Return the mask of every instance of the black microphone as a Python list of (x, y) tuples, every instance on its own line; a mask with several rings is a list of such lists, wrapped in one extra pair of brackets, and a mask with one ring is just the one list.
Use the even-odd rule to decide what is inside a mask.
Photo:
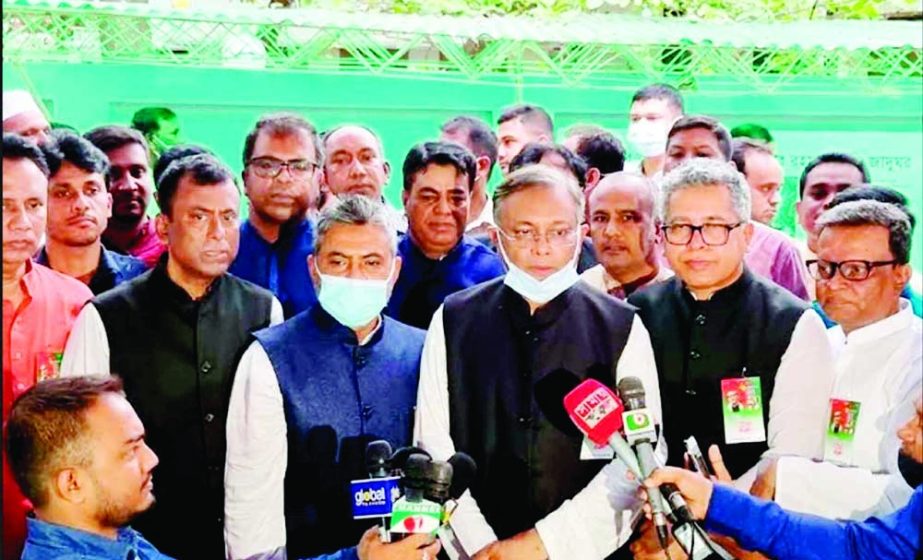
[[(640, 379), (636, 377), (625, 377), (619, 381), (618, 388), (625, 409), (624, 416), (624, 427), (627, 441), (634, 447), (643, 476), (647, 478), (659, 466), (655, 458), (652, 444), (656, 442), (657, 434), (652, 416), (646, 408), (645, 390)], [(659, 489), (673, 511), (675, 523), (673, 533), (686, 552), (694, 559), (729, 559), (733, 558), (728, 552), (712, 541), (693, 518), (684, 499), (674, 484), (662, 484)], [(662, 529), (658, 526), (658, 538)], [(694, 540), (699, 535), (699, 541)]]
[[(381, 478), (385, 478), (389, 476), (389, 462), (392, 455), (392, 448), (389, 442), (385, 440), (375, 440), (367, 444), (365, 455), (366, 467), (370, 477), (374, 479)], [(383, 515), (379, 518), (381, 523), (380, 530), (380, 535), (383, 542), (390, 542), (390, 534), (388, 528), (388, 524), (389, 520), (388, 516)]]
[(449, 499), (458, 500), (465, 491), (470, 487), (474, 480), (477, 472), (477, 467), (475, 461), (468, 454), (461, 452), (457, 452), (448, 459), (448, 464), (452, 466), (452, 479), (449, 491)]
[(392, 454), (389, 462), (389, 466), (392, 474), (399, 476), (402, 476), (407, 464), (409, 457), (415, 454), (423, 455), (431, 459), (431, 455), (423, 449), (415, 446), (406, 446), (398, 449)]
[[(653, 419), (646, 409), (646, 398), (643, 384), (638, 377), (625, 377), (619, 381), (618, 388), (625, 410), (626, 419), (631, 425), (625, 426), (627, 440), (635, 449), (643, 475), (647, 477), (659, 466), (654, 456), (653, 445), (656, 441), (656, 430), (653, 423)], [(660, 487), (662, 493), (667, 500), (676, 518), (682, 522), (690, 522), (694, 520), (684, 500), (675, 485), (663, 483)], [(642, 424), (635, 434), (629, 434), (633, 426), (638, 426)]]
[(367, 443), (365, 457), (367, 470), (371, 478), (382, 478), (388, 476), (390, 470), (389, 466), (392, 453), (392, 448), (389, 442), (385, 440), (377, 440)]

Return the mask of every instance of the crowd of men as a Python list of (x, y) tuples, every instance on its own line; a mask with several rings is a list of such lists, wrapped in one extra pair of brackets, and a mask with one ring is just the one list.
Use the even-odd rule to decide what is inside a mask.
[[(28, 93), (6, 92), (3, 104), (3, 551), (9, 558), (107, 558), (401, 560), (435, 557), (440, 545), (421, 536), (386, 544), (371, 522), (352, 520), (348, 481), (368, 477), (364, 451), (371, 440), (422, 448), (441, 461), (462, 450), (477, 462), (477, 474), (450, 521), (460, 544), (475, 559), (685, 558), (675, 540), (663, 550), (652, 524), (640, 516), (639, 484), (622, 461), (588, 443), (570, 424), (560, 397), (590, 377), (613, 388), (624, 376), (640, 377), (661, 436), (655, 451), (666, 465), (684, 467), (684, 440), (693, 435), (722, 470), (726, 483), (799, 512), (853, 521), (917, 508), (900, 518), (921, 521), (920, 470), (903, 467), (915, 444), (897, 433), (914, 416), (923, 388), (923, 327), (920, 295), (911, 289), (910, 245), (915, 219), (900, 191), (873, 184), (858, 154), (822, 153), (801, 171), (796, 216), (808, 239), (803, 245), (770, 225), (779, 208), (783, 171), (767, 132), (751, 125), (736, 138), (714, 117), (687, 114), (679, 91), (657, 83), (640, 89), (632, 98), (627, 140), (643, 159), (629, 162), (616, 134), (593, 125), (578, 125), (557, 136), (551, 116), (539, 106), (519, 105), (503, 110), (495, 128), (474, 117), (458, 115), (408, 151), (402, 165), (401, 211), (382, 197), (392, 172), (377, 132), (358, 123), (320, 131), (294, 112), (262, 115), (243, 141), (241, 178), (205, 146), (187, 144), (151, 146), (151, 131), (110, 124), (85, 132), (54, 130)], [(760, 557), (758, 542), (728, 528), (726, 545), (742, 558)], [(668, 470), (670, 480), (708, 496), (712, 488)], [(920, 535), (908, 525), (901, 546), (921, 547)], [(486, 186), (495, 171), (503, 179), (491, 195)], [(240, 216), (241, 191), (249, 200), (249, 214)]]

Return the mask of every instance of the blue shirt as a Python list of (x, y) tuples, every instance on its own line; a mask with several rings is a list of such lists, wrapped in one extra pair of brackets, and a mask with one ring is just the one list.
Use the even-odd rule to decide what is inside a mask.
[(283, 226), (276, 242), (272, 243), (266, 241), (248, 221), (241, 225), (239, 250), (236, 258), (228, 270), (231, 274), (254, 283), (272, 292), (279, 300), (283, 308), (285, 318), (289, 318), (313, 305), (317, 300), (316, 293), (307, 267), (307, 256), (312, 254), (315, 236), (313, 223), (306, 219), (300, 222)]
[(27, 537), (21, 560), (172, 560), (172, 558), (161, 553), (139, 533), (129, 527), (119, 529), (115, 540), (84, 531), (42, 521), (35, 518), (27, 518)]
[[(98, 295), (128, 280), (134, 278), (149, 270), (142, 260), (135, 257), (114, 252), (102, 247), (98, 266), (88, 285), (94, 295)], [(46, 248), (43, 248), (35, 261), (50, 268)]]
[(499, 256), (481, 243), (464, 236), (454, 248), (440, 260), (434, 260), (426, 257), (412, 240), (410, 235), (406, 235), (399, 241), (398, 252), (402, 260), (400, 275), (394, 287), (385, 313), (401, 322), (424, 329), (428, 327), (434, 313), (447, 296), (480, 283), (504, 275), (506, 270)]
[(715, 484), (705, 521), (704, 529), (734, 538), (746, 549), (757, 551), (772, 557), (793, 560), (905, 559), (910, 560), (920, 551), (923, 526), (923, 486), (918, 486), (905, 507), (885, 517), (879, 518), (873, 517), (861, 522), (829, 520), (816, 516), (785, 511), (775, 503), (758, 499), (723, 485)]
[[(923, 317), (923, 297), (912, 289), (908, 284), (899, 296), (909, 300), (914, 314), (918, 317)], [(823, 310), (819, 303), (816, 299), (812, 304), (814, 308), (820, 316), (828, 329), (838, 325)]]

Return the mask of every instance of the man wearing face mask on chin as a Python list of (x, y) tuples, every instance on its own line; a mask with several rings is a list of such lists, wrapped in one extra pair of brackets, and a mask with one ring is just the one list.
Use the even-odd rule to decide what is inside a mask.
[(318, 222), (313, 254), (306, 261), (318, 295), (318, 302), (279, 326), (259, 331), (240, 362), (231, 395), (227, 426), (228, 440), (225, 491), (225, 536), (228, 558), (280, 558), (285, 551), (290, 559), (334, 553), (331, 557), (346, 560), (383, 558), (417, 560), (425, 553), (434, 557), (439, 545), (411, 539), (385, 545), (373, 533), (359, 539), (373, 523), (352, 520), (349, 480), (368, 478), (364, 455), (368, 441), (386, 439), (395, 449), (409, 444), (424, 332), (381, 315), (400, 270), (396, 234), (381, 203), (369, 197), (344, 194), (336, 204), (323, 212)]
[(560, 401), (568, 388), (591, 376), (613, 388), (622, 375), (641, 376), (652, 414), (659, 423), (660, 407), (656, 370), (648, 333), (630, 306), (580, 281), (575, 266), (581, 245), (584, 197), (573, 179), (554, 168), (539, 164), (513, 171), (493, 194), (495, 228), (490, 233), (508, 268), (506, 275), (449, 296), (433, 316), (423, 352), (414, 439), (440, 461), (459, 450), (471, 455), (479, 467), (469, 493), (463, 495), (451, 522), (462, 547), (479, 560), (499, 558), (522, 560), (572, 558), (603, 558), (625, 541), (632, 530), (626, 520), (631, 514), (631, 489), (612, 487), (623, 475), (620, 462), (596, 454), (570, 426)]
[(639, 89), (632, 98), (627, 135), (627, 139), (634, 151), (642, 156), (642, 160), (625, 162), (625, 170), (638, 172), (647, 177), (654, 177), (662, 172), (665, 159), (667, 136), (674, 122), (684, 115), (684, 104), (681, 94), (673, 87), (666, 84), (652, 84)]

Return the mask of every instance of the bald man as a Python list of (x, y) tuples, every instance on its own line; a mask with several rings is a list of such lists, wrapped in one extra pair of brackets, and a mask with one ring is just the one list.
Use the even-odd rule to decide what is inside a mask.
[(649, 179), (637, 173), (629, 172), (617, 172), (604, 177), (590, 194), (588, 202), (589, 233), (600, 264), (585, 271), (580, 277), (587, 283), (620, 299), (625, 298), (639, 288), (671, 277), (673, 273), (659, 262), (660, 251), (656, 248), (658, 237), (654, 214), (653, 187)]
[(324, 154), (320, 188), (324, 202), (321, 210), (330, 206), (337, 197), (348, 195), (359, 195), (384, 202), (388, 223), (401, 233), (407, 231), (407, 221), (403, 211), (396, 209), (387, 202), (384, 196), (384, 191), (390, 178), (391, 169), (390, 164), (385, 158), (383, 144), (378, 134), (366, 126), (354, 124), (345, 124), (331, 129), (323, 134), (323, 148)]

